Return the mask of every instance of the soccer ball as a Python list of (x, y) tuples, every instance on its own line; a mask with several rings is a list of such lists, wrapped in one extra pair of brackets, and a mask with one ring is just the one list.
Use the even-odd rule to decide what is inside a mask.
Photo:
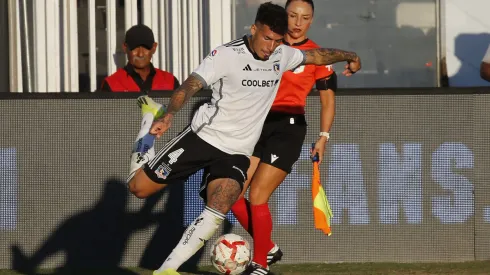
[(239, 235), (234, 234), (226, 234), (218, 238), (216, 242), (213, 245), (211, 251), (211, 261), (213, 265), (220, 273), (225, 274), (233, 275), (237, 274), (241, 274), (247, 267), (250, 261), (251, 256), (249, 243)]

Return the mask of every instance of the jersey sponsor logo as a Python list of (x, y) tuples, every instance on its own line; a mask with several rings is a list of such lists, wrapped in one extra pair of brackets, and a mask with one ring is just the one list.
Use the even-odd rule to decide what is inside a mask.
[(259, 68), (251, 69), (253, 68), (249, 65), (251, 64), (247, 64), (243, 69), (243, 71), (248, 71), (261, 72), (259, 71), (265, 72), (272, 71), (272, 69), (270, 68)]
[(235, 52), (239, 55), (242, 54), (246, 54), (245, 49), (243, 48), (232, 48), (234, 52)]
[(218, 52), (215, 48), (215, 50), (211, 51), (206, 58), (207, 59), (211, 60), (213, 56), (214, 57)]
[(276, 48), (276, 50), (272, 53), (271, 57), (277, 55), (277, 54), (281, 54), (282, 52), (282, 48)]
[(184, 149), (182, 148), (179, 149), (174, 151), (168, 155), (168, 156), (170, 160), (169, 159), (169, 164), (172, 164), (176, 162), (181, 154), (184, 152)]
[(271, 154), (271, 163), (274, 163), (279, 157), (277, 155), (273, 154)]
[(249, 80), (245, 79), (243, 80), (242, 81), (242, 86), (247, 87), (272, 87), (276, 85), (278, 81), (279, 80)]

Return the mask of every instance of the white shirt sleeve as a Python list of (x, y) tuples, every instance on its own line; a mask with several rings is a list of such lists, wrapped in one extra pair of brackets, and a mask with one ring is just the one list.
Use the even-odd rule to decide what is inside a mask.
[(193, 72), (192, 75), (200, 79), (204, 87), (207, 87), (213, 84), (226, 75), (227, 71), (226, 67), (230, 64), (229, 55), (227, 54), (226, 47), (220, 46), (213, 50), (200, 64)]
[(305, 54), (300, 50), (284, 45), (281, 45), (283, 53), (283, 58), (286, 62), (286, 66), (285, 71), (291, 70), (305, 63), (306, 58)]
[(489, 63), (490, 65), (490, 44), (485, 55), (482, 61), (486, 63)]

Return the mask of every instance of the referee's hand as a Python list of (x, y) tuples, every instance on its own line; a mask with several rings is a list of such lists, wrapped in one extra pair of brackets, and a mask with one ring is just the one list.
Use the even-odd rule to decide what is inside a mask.
[(318, 164), (321, 164), (325, 150), (325, 147), (328, 142), (327, 138), (325, 137), (320, 137), (315, 144), (310, 150), (310, 158), (313, 158), (317, 153), (318, 155)]
[(165, 114), (161, 119), (154, 122), (151, 127), (150, 132), (151, 135), (155, 135), (158, 139), (159, 138), (170, 128), (173, 116), (170, 114)]

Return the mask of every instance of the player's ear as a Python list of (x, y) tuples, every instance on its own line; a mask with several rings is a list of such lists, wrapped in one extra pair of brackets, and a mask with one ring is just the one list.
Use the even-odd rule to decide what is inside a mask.
[(255, 34), (257, 31), (257, 25), (256, 24), (252, 24), (251, 28), (250, 29), (251, 34), (254, 35), (255, 35)]
[(151, 49), (151, 54), (154, 54), (156, 51), (158, 45), (159, 44), (155, 42), (154, 44), (153, 42), (153, 45)]
[(123, 52), (127, 54), (128, 52), (127, 44), (125, 43), (123, 43), (122, 46)]

